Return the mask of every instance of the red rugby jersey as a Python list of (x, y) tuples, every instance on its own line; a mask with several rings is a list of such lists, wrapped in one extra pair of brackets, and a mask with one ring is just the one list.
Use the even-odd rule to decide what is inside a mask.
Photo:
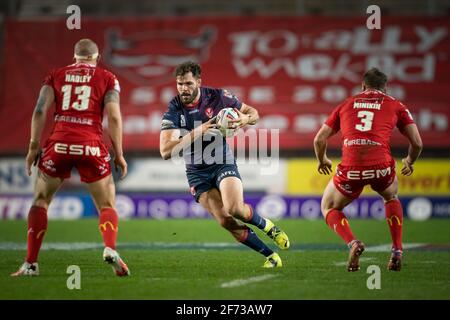
[(392, 158), (389, 143), (393, 130), (396, 126), (400, 129), (407, 125), (414, 123), (412, 116), (404, 104), (392, 97), (380, 91), (372, 89), (369, 89), (347, 99), (337, 107), (333, 111), (325, 123), (335, 131), (341, 131), (342, 135), (342, 160), (341, 164), (347, 166), (369, 166), (389, 162)]
[(93, 140), (101, 140), (102, 132), (102, 124), (104, 103), (103, 103), (105, 95), (109, 90), (115, 90), (120, 92), (120, 87), (117, 79), (111, 72), (99, 67), (84, 63), (77, 63), (53, 70), (44, 80), (44, 84), (51, 86), (54, 90), (56, 107), (54, 116), (54, 126), (50, 139), (55, 139), (70, 142), (75, 142)]

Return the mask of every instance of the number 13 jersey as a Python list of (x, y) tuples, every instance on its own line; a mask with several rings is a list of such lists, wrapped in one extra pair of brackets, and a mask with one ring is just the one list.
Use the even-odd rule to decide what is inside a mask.
[(392, 97), (380, 91), (372, 89), (368, 89), (354, 96), (347, 99), (333, 110), (325, 123), (336, 132), (341, 131), (342, 135), (342, 160), (341, 164), (344, 166), (369, 166), (384, 163), (389, 163), (392, 159), (389, 143), (393, 130), (396, 126), (400, 131), (407, 125), (414, 123), (412, 116), (404, 104)]
[(117, 79), (111, 72), (96, 66), (84, 63), (76, 63), (51, 71), (42, 84), (51, 86), (54, 91), (56, 104), (54, 118), (54, 126), (50, 139), (71, 142), (101, 140), (102, 134), (102, 124), (105, 93), (113, 89), (120, 93), (120, 87)]

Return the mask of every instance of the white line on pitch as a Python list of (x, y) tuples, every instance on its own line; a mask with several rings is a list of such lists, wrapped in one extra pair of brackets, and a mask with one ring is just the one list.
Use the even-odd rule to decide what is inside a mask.
[(268, 275), (264, 275), (252, 277), (244, 279), (238, 279), (223, 283), (219, 286), (222, 288), (226, 288), (242, 286), (251, 283), (259, 282), (270, 279), (276, 277), (277, 277), (277, 275), (271, 274), (266, 274)]
[[(372, 246), (367, 247), (365, 251), (368, 252), (390, 252), (392, 247), (391, 243), (386, 245), (382, 245)], [(425, 246), (427, 244), (421, 243), (405, 243), (404, 242), (403, 247), (404, 250), (418, 248)]]
[[(364, 262), (375, 260), (376, 260), (375, 258), (371, 257), (361, 257), (359, 260), (359, 261)], [(344, 262), (334, 262), (332, 263), (336, 266), (343, 266), (347, 265), (348, 262), (346, 261)]]

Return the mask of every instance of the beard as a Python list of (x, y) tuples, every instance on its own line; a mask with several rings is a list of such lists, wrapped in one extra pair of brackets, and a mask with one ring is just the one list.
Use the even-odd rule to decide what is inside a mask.
[(182, 102), (186, 105), (190, 104), (194, 101), (198, 94), (199, 90), (199, 88), (196, 88), (193, 92), (192, 94), (182, 94), (180, 95)]

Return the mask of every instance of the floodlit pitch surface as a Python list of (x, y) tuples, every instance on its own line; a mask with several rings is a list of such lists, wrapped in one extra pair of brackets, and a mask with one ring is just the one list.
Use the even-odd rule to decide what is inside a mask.
[[(402, 272), (393, 272), (386, 269), (389, 256), (389, 231), (385, 221), (369, 220), (349, 220), (354, 233), (368, 246), (361, 259), (361, 271), (353, 273), (347, 272), (345, 267), (348, 253), (346, 247), (323, 221), (283, 220), (276, 222), (290, 235), (291, 249), (279, 252), (284, 264), (282, 268), (262, 269), (264, 257), (235, 242), (232, 237), (212, 220), (140, 220), (120, 221), (118, 250), (131, 269), (131, 277), (119, 278), (114, 275), (112, 269), (102, 261), (102, 250), (100, 233), (95, 219), (72, 221), (50, 221), (39, 263), (41, 276), (30, 278), (14, 278), (9, 276), (22, 262), (26, 253), (26, 221), (0, 221), (0, 299), (246, 299), (450, 299), (450, 220), (438, 219), (422, 222), (404, 221), (404, 236), (405, 248)], [(79, 266), (81, 289), (68, 290), (67, 283), (72, 273), (66, 273), (70, 265)], [(380, 289), (368, 289), (367, 282), (374, 284), (373, 273), (366, 273), (371, 265), (380, 266)], [(258, 232), (262, 239), (275, 248), (269, 237)]]

